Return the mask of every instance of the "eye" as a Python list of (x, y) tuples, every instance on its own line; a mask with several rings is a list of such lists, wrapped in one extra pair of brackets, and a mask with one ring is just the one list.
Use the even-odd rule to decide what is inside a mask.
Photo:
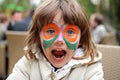
[(55, 30), (53, 29), (48, 29), (47, 31), (46, 29), (46, 34), (51, 35), (55, 33)]
[(67, 30), (66, 34), (69, 36), (71, 36), (75, 35), (75, 32), (72, 30)]

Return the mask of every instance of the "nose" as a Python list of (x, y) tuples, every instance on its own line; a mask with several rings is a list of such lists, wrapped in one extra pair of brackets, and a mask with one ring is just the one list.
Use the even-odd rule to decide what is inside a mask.
[(56, 40), (57, 44), (63, 44), (63, 42), (64, 42), (62, 33), (61, 32), (58, 36), (58, 38)]
[(61, 32), (58, 36), (57, 41), (58, 41), (62, 42), (63, 40), (63, 36)]

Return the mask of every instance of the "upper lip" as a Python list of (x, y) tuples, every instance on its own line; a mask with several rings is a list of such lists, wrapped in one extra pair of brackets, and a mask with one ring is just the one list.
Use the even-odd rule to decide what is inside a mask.
[(61, 48), (56, 48), (51, 50), (62, 51), (62, 50), (67, 51), (65, 49)]
[(55, 48), (50, 51), (54, 52), (52, 51), (59, 51), (57, 52), (61, 51), (64, 51), (66, 54), (67, 52), (65, 49), (61, 48)]

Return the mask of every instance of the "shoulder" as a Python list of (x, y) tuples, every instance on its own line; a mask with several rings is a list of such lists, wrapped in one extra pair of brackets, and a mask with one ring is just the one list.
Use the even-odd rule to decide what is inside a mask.
[(104, 76), (103, 70), (102, 59), (102, 55), (100, 51), (98, 51), (98, 55), (100, 56), (96, 57), (95, 58), (95, 59), (93, 63), (87, 66), (85, 74), (85, 80), (104, 80), (103, 76)]
[[(72, 67), (70, 74), (65, 78), (68, 78), (70, 80), (79, 80), (77, 79), (84, 80), (105, 80), (103, 78), (103, 74), (102, 65), (100, 61), (98, 61), (90, 65), (81, 65), (77, 67), (73, 68)], [(76, 75), (75, 76), (75, 74), (76, 74)]]
[(30, 65), (31, 62), (24, 56), (15, 64), (25, 64)]
[(101, 30), (106, 30), (105, 26), (102, 24), (100, 25), (98, 25), (96, 29)]
[(24, 71), (29, 73), (31, 65), (31, 61), (29, 61), (24, 55), (15, 65), (13, 71), (17, 69), (19, 69), (19, 70), (24, 72)]
[(22, 25), (26, 22), (22, 21), (19, 21), (15, 23), (13, 27), (17, 27)]
[(12, 72), (8, 77), (6, 80), (28, 80), (30, 75), (30, 71), (31, 65), (29, 60), (27, 60), (27, 58), (25, 56), (21, 58), (15, 65)]
[[(102, 55), (99, 51), (98, 54), (100, 56), (96, 57), (95, 58), (95, 59), (93, 63), (89, 65), (86, 65), (82, 63), (87, 63), (90, 59), (90, 58), (79, 60), (78, 64), (79, 63), (80, 64), (76, 65), (73, 66), (69, 75), (70, 80), (75, 80), (79, 79), (84, 80), (103, 80), (103, 71), (102, 67), (103, 69), (101, 61)], [(78, 49), (76, 52), (76, 56), (82, 56), (84, 53), (82, 49)], [(74, 75), (75, 74), (77, 75)]]
[(13, 30), (20, 31), (27, 31), (28, 29), (28, 23), (27, 23), (23, 21), (19, 21), (21, 22), (16, 22), (13, 27)]
[(86, 70), (85, 76), (85, 80), (104, 80), (103, 77), (104, 76), (102, 63), (99, 61), (97, 62), (96, 62), (88, 66)]

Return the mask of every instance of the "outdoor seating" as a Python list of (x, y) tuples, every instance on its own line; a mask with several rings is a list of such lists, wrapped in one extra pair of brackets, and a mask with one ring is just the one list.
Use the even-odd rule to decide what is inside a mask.
[(102, 62), (103, 66), (104, 76), (105, 80), (120, 80), (120, 46), (116, 46), (106, 45), (97, 45), (97, 46), (99, 50), (102, 54)]
[(6, 35), (7, 35), (8, 44), (8, 48), (9, 62), (8, 67), (9, 65), (8, 72), (9, 73), (11, 73), (15, 63), (24, 55), (24, 50), (23, 49), (25, 45), (24, 43), (25, 41), (26, 35), (27, 33), (26, 32), (14, 31), (7, 31)]
[(0, 75), (5, 76), (6, 72), (5, 74), (5, 46), (1, 46), (0, 44)]

